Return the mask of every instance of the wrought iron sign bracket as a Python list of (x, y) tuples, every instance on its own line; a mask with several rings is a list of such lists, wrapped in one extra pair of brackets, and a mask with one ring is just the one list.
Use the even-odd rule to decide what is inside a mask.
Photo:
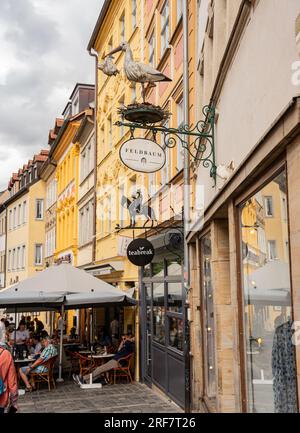
[(114, 124), (119, 127), (123, 126), (129, 128), (131, 133), (131, 138), (134, 138), (135, 130), (143, 130), (152, 131), (153, 135), (153, 139), (156, 143), (156, 137), (157, 133), (161, 133), (163, 140), (161, 144), (166, 148), (172, 148), (180, 143), (183, 148), (187, 149), (194, 162), (202, 163), (203, 167), (210, 169), (210, 175), (214, 180), (214, 187), (216, 184), (216, 174), (215, 151), (215, 132), (214, 128), (215, 122), (215, 109), (211, 106), (205, 106), (202, 111), (204, 116), (204, 120), (198, 121), (194, 127), (190, 127), (189, 125), (183, 125), (178, 128), (169, 128), (163, 125), (157, 126), (152, 123), (143, 123), (118, 121)]

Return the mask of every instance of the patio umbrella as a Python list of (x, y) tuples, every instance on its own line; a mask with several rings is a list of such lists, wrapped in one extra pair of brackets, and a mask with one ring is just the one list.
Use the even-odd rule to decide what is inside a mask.
[[(25, 280), (16, 283), (0, 292), (0, 307), (16, 307), (21, 306), (23, 311), (32, 311), (32, 308), (44, 307), (44, 309), (55, 308), (61, 308), (62, 316), (64, 313), (64, 308), (84, 308), (89, 305), (94, 305), (116, 303), (124, 303), (135, 304), (135, 300), (119, 289), (89, 274), (83, 270), (76, 268), (69, 264), (63, 264), (50, 267)], [(62, 360), (63, 320), (61, 326), (60, 352), (59, 373), (59, 380), (61, 380)]]

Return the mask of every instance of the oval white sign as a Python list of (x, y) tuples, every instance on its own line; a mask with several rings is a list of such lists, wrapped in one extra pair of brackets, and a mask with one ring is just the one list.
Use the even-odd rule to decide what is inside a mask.
[(151, 140), (140, 138), (135, 138), (127, 141), (123, 143), (121, 147), (119, 152), (121, 161), (129, 168), (135, 171), (139, 172), (148, 173), (152, 173), (157, 171), (161, 169), (165, 164), (165, 160), (166, 158), (164, 149), (155, 142)]

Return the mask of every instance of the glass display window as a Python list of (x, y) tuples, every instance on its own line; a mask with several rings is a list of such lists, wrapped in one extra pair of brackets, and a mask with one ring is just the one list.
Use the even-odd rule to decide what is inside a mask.
[(246, 201), (239, 207), (240, 223), (242, 284), (246, 370), (247, 408), (249, 412), (297, 412), (297, 391), (295, 353), (295, 348), (292, 338), (293, 334), (292, 325), (292, 305), (288, 248), (287, 191), (286, 172), (283, 171), (274, 178)]

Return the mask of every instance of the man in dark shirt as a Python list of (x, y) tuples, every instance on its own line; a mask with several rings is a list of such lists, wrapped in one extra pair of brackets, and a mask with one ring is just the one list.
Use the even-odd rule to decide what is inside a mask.
[[(99, 378), (102, 374), (107, 372), (112, 369), (117, 368), (120, 364), (122, 367), (123, 361), (122, 363), (122, 358), (126, 357), (129, 355), (134, 353), (135, 349), (135, 338), (132, 334), (122, 335), (122, 340), (117, 352), (112, 359), (103, 365), (94, 369), (91, 373), (93, 381)], [(88, 383), (90, 379), (90, 374), (83, 376), (73, 374), (73, 378), (76, 384), (80, 385), (84, 383)]]

